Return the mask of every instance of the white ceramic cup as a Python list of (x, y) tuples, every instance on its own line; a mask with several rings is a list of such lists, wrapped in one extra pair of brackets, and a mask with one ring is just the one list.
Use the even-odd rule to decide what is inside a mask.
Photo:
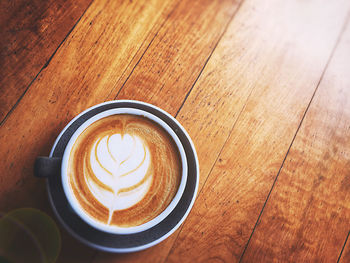
[[(149, 112), (132, 108), (114, 108), (95, 115), (82, 124), (75, 132), (69, 141), (65, 149), (62, 161), (61, 171), (61, 175), (64, 192), (69, 202), (73, 209), (86, 223), (99, 230), (114, 234), (129, 234), (141, 232), (151, 228), (159, 223), (167, 217), (177, 205), (184, 191), (186, 184), (188, 171), (187, 160), (184, 148), (174, 131), (161, 119)], [(126, 114), (142, 116), (158, 124), (166, 131), (176, 144), (180, 154), (182, 169), (180, 184), (177, 193), (171, 202), (163, 212), (153, 219), (141, 225), (130, 227), (125, 227), (109, 226), (93, 219), (84, 211), (75, 197), (69, 183), (67, 172), (69, 158), (73, 145), (81, 133), (89, 126), (93, 123), (103, 118), (117, 114)]]

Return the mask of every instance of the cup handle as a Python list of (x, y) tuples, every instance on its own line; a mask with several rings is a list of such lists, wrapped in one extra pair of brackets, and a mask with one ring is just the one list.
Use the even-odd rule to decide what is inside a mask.
[(48, 178), (49, 176), (56, 175), (60, 173), (62, 158), (54, 157), (44, 157), (40, 156), (36, 158), (34, 166), (34, 174), (36, 177), (43, 178)]

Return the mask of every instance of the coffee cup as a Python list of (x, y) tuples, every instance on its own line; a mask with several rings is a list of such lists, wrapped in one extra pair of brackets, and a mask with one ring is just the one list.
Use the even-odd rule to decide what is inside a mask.
[[(139, 109), (119, 108), (105, 111), (94, 116), (81, 125), (71, 138), (65, 150), (62, 161), (61, 174), (64, 191), (70, 204), (78, 215), (87, 223), (100, 230), (111, 233), (126, 234), (140, 232), (148, 229), (162, 221), (173, 209), (181, 198), (186, 184), (187, 174), (187, 162), (183, 146), (173, 130), (161, 119), (148, 112)], [(83, 181), (73, 177), (71, 169), (79, 171), (79, 167), (82, 171)], [(102, 203), (101, 209), (96, 209), (90, 205), (97, 202)], [(169, 198), (165, 198), (155, 191), (161, 191)], [(85, 166), (81, 164), (72, 164), (77, 161), (86, 162)], [(76, 159), (72, 153), (74, 146), (80, 149), (75, 149)], [(108, 210), (108, 214), (99, 215), (105, 211), (102, 206)], [(89, 210), (98, 215), (90, 216)], [(113, 219), (120, 224), (112, 225)], [(141, 207), (143, 202), (147, 203), (147, 207)], [(151, 198), (159, 200), (159, 202), (150, 201)], [(173, 155), (174, 159), (169, 159), (168, 155)], [(88, 142), (93, 143), (87, 148)], [(87, 176), (90, 171), (93, 175)], [(75, 169), (69, 168), (71, 164)], [(165, 178), (172, 176), (178, 178)], [(105, 184), (105, 189), (100, 185)], [(102, 220), (96, 220), (98, 216)], [(89, 192), (85, 194), (80, 192)], [(126, 217), (121, 219), (117, 217)], [(132, 220), (136, 222), (127, 222)], [(171, 163), (175, 164), (170, 167)], [(152, 189), (153, 193), (149, 194)]]
[[(49, 197), (54, 210), (63, 224), (72, 234), (85, 243), (95, 248), (113, 252), (127, 252), (140, 250), (156, 244), (174, 232), (183, 221), (192, 207), (198, 187), (198, 161), (193, 144), (183, 127), (170, 115), (153, 105), (141, 102), (124, 100), (107, 102), (93, 107), (80, 114), (68, 124), (57, 139), (49, 157), (38, 157), (35, 166), (35, 175), (48, 178)], [(90, 209), (96, 202), (98, 209)], [(157, 184), (164, 187), (157, 188)], [(79, 220), (87, 224), (82, 225)], [(140, 238), (145, 240), (140, 243)], [(143, 207), (142, 203), (148, 203)], [(127, 239), (121, 237), (126, 235)], [(161, 194), (157, 195), (158, 190)]]

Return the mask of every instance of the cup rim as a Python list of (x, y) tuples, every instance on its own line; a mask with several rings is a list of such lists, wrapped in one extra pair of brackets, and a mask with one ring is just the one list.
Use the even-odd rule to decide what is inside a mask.
[[(121, 108), (116, 108), (107, 110), (97, 114), (86, 120), (73, 134), (68, 142), (63, 154), (61, 172), (61, 179), (64, 191), (69, 203), (80, 218), (91, 226), (102, 231), (113, 234), (132, 234), (141, 232), (149, 229), (156, 225), (166, 218), (171, 213), (178, 203), (184, 192), (187, 180), (188, 172), (187, 160), (184, 148), (180, 140), (173, 129), (160, 118), (147, 111), (130, 107), (123, 107)], [(79, 136), (85, 129), (93, 123), (103, 118), (117, 114), (128, 114), (142, 116), (156, 123), (162, 127), (174, 141), (179, 152), (182, 166), (182, 171), (180, 184), (174, 197), (168, 206), (157, 216), (151, 220), (138, 226), (128, 227), (107, 226), (104, 224), (96, 221), (86, 214), (75, 198), (73, 193), (69, 185), (67, 173), (68, 161), (72, 147)]]
[[(62, 158), (67, 143), (74, 132), (84, 121), (85, 117), (89, 116), (90, 112), (102, 112), (108, 109), (114, 108), (127, 107), (142, 109), (151, 112), (159, 117), (167, 123), (177, 134), (185, 149), (188, 166), (188, 174), (186, 186), (183, 196), (171, 214), (174, 214), (171, 219), (169, 217), (154, 227), (146, 231), (130, 235), (124, 235), (112, 234), (98, 230), (85, 223), (69, 206), (63, 190), (60, 176), (49, 177), (46, 182), (49, 201), (57, 218), (62, 225), (71, 235), (84, 244), (92, 248), (112, 253), (125, 253), (134, 252), (146, 249), (158, 244), (175, 232), (185, 220), (189, 214), (195, 202), (199, 186), (199, 163), (198, 158), (194, 144), (188, 133), (185, 129), (174, 117), (164, 110), (152, 104), (137, 100), (129, 100), (122, 99), (118, 100), (111, 100), (97, 104), (86, 109), (71, 120), (61, 131), (54, 142), (50, 152), (49, 156)], [(169, 218), (169, 221), (165, 222)]]

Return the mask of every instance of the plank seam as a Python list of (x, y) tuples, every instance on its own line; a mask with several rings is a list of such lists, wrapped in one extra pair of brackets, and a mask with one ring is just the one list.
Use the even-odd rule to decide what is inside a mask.
[(232, 126), (230, 130), (229, 134), (220, 150), (218, 155), (211, 168), (206, 179), (205, 180), (200, 191), (199, 190), (198, 197), (199, 197), (204, 187), (217, 162), (220, 158), (221, 154), (227, 143), (229, 139), (231, 134), (233, 131), (245, 108), (250, 98), (253, 91), (254, 91), (255, 87), (253, 87), (250, 92), (239, 114), (238, 115), (236, 120)]
[[(124, 82), (114, 98), (114, 100), (117, 99), (118, 96), (133, 73), (136, 68), (148, 50), (150, 46), (153, 42), (156, 37), (159, 33), (160, 31), (163, 27), (166, 22), (173, 13), (177, 8), (180, 2), (179, 0), (172, 10), (166, 17), (156, 33), (150, 42), (147, 46), (145, 50), (135, 65), (125, 81)], [(146, 37), (144, 41), (146, 41), (147, 37)], [(137, 53), (136, 52), (134, 57), (135, 57)], [(129, 66), (131, 62), (130, 62), (128, 66)], [(142, 46), (141, 44), (140, 49)], [(150, 33), (151, 35), (151, 32)], [(126, 69), (127, 71), (127, 68)]]
[(237, 14), (241, 7), (244, 1), (245, 0), (241, 0), (237, 7), (237, 8), (230, 18), (228, 23), (227, 23), (223, 32), (220, 36), (214, 47), (212, 51), (209, 55), (207, 59), (199, 73), (192, 86), (186, 95), (181, 105), (175, 115), (175, 119), (176, 118), (183, 107), (187, 99), (192, 91), (194, 87), (201, 75), (210, 59), (212, 55), (216, 49), (219, 43), (227, 31), (228, 28), (234, 19), (235, 15)]
[(257, 226), (261, 220), (262, 215), (272, 192), (280, 174), (291, 148), (302, 125), (306, 115), (314, 98), (317, 91), (322, 81), (336, 50), (339, 44), (343, 34), (344, 33), (348, 23), (350, 12), (348, 12), (347, 16), (338, 36), (335, 43), (330, 55), (322, 72), (319, 80), (304, 113), (296, 131), (291, 142), (280, 167), (275, 178), (270, 190), (263, 205), (256, 222), (254, 226), (250, 236), (245, 246), (240, 258), (239, 263), (241, 263), (243, 259), (245, 253), (248, 247)]
[[(234, 18), (240, 9), (244, 1), (245, 0), (243, 0), (238, 4), (237, 8), (227, 23), (223, 32), (219, 38), (212, 51), (209, 55), (199, 74), (188, 93), (186, 95), (183, 102), (175, 115), (175, 119), (176, 118), (183, 107), (186, 101), (198, 80), (211, 57), (218, 45), (221, 40), (227, 31), (228, 28), (234, 19)], [(198, 193), (196, 199), (198, 199), (211, 172), (217, 161), (218, 160), (222, 150), (227, 141), (229, 137), (230, 136), (228, 136), (221, 149), (210, 171), (209, 172), (207, 177), (203, 184), (201, 189)], [(172, 252), (174, 249), (174, 244), (175, 244), (178, 237), (182, 230), (183, 226), (185, 222), (179, 227), (178, 232), (171, 248), (167, 256), (163, 262), (167, 261), (169, 256)], [(253, 89), (252, 89), (244, 105), (231, 129), (230, 134), (234, 128), (236, 123), (244, 109), (252, 92)]]
[(242, 1), (237, 8), (237, 9), (231, 17), (225, 28), (223, 32), (220, 36), (218, 40), (215, 44), (215, 45), (205, 62), (197, 77), (192, 85), (190, 89), (187, 93), (183, 101), (175, 115), (175, 119), (176, 118), (183, 107), (193, 89), (198, 80), (202, 74), (202, 73), (204, 70), (212, 55), (216, 49), (219, 43), (226, 32), (233, 19), (233, 18), (239, 9), (241, 4), (244, 1), (242, 0)]
[(339, 263), (345, 248), (350, 235), (350, 231), (349, 231), (346, 237), (345, 241), (343, 245), (337, 261), (337, 263)]
[(92, 0), (87, 7), (83, 13), (79, 18), (77, 21), (69, 31), (64, 38), (59, 44), (52, 54), (43, 66), (35, 76), (31, 82), (30, 82), (26, 88), (12, 107), (7, 113), (0, 123), (0, 127), (5, 123), (8, 118), (12, 113), (18, 105), (25, 95), (30, 88), (31, 86), (38, 77), (43, 70), (48, 66), (58, 50), (66, 40), (79, 22), (94, 1), (95, 0)]
[[(232, 126), (230, 130), (229, 134), (220, 150), (218, 155), (213, 164), (202, 186), (202, 187), (198, 193), (196, 199), (198, 199), (201, 194), (206, 183), (209, 177), (217, 162), (220, 158), (222, 152), (229, 139), (230, 135), (234, 129), (239, 119), (247, 104), (252, 93), (254, 89), (255, 88), (252, 88), (239, 114), (238, 115), (236, 120)], [(174, 242), (175, 243), (178, 236), (182, 230), (182, 225), (179, 229), (179, 233), (178, 233), (176, 238)], [(168, 257), (171, 253), (173, 249), (173, 247), (169, 252), (169, 253), (165, 261), (164, 262), (166, 261)]]

